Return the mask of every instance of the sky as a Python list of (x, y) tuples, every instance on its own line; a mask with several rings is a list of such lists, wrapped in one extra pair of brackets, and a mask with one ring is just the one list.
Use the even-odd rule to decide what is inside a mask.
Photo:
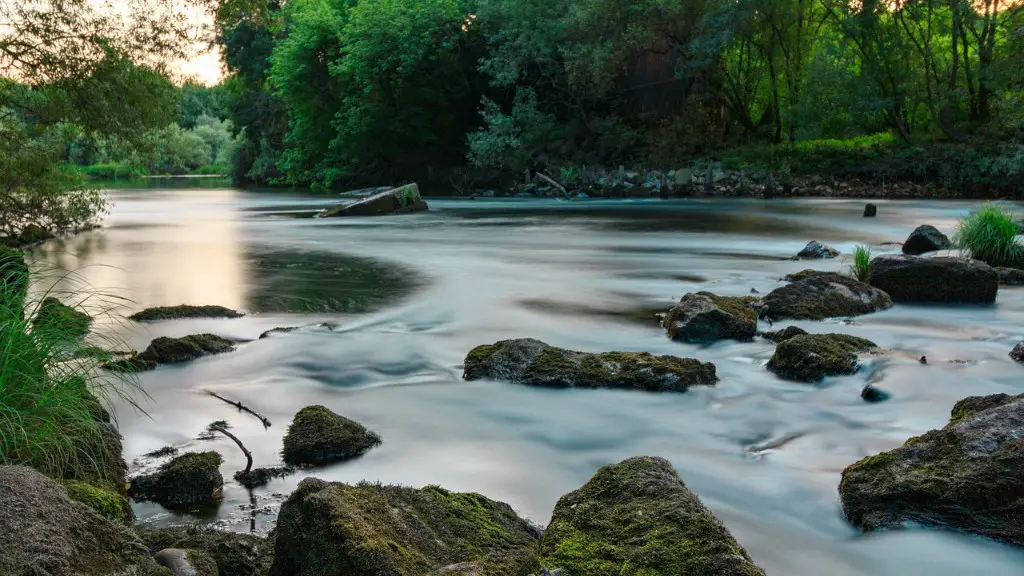
[(215, 47), (208, 49), (204, 46), (198, 48), (199, 52), (193, 57), (187, 60), (180, 61), (176, 63), (175, 67), (178, 73), (183, 77), (193, 77), (205, 84), (212, 85), (218, 83), (222, 76), (222, 68), (219, 55), (219, 50)]

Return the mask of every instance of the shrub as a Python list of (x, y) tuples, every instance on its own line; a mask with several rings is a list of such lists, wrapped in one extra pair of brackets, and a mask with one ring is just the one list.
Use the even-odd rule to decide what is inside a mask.
[(125, 162), (116, 163), (95, 164), (81, 167), (80, 169), (83, 175), (89, 179), (100, 180), (137, 179), (145, 176), (146, 172), (142, 167)]
[(992, 266), (1008, 266), (1015, 267), (1024, 264), (1024, 247), (1016, 239), (1020, 229), (1020, 224), (1012, 212), (1005, 211), (992, 204), (986, 204), (978, 211), (970, 214), (961, 221), (954, 239), (955, 245), (969, 254), (972, 258), (983, 261)]
[(850, 275), (862, 282), (869, 282), (870, 278), (870, 271), (869, 267), (871, 259), (871, 249), (867, 246), (859, 245), (855, 247), (853, 258), (853, 262), (850, 266)]

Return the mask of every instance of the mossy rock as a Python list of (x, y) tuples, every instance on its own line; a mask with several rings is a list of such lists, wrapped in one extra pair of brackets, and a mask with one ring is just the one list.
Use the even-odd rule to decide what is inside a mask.
[(981, 261), (952, 257), (939, 257), (929, 258), (899, 255), (884, 255), (876, 258), (870, 264), (871, 284), (885, 291), (897, 302), (942, 302), (965, 303), (991, 303), (995, 301), (999, 285), (999, 273)]
[(155, 369), (158, 365), (185, 362), (198, 359), (206, 356), (230, 352), (235, 350), (235, 342), (212, 334), (196, 334), (179, 338), (161, 337), (154, 339), (142, 353), (135, 356), (107, 363), (104, 368), (115, 371), (132, 372), (138, 372)]
[(877, 347), (873, 342), (862, 338), (841, 334), (806, 334), (792, 337), (779, 343), (774, 354), (767, 364), (768, 369), (787, 379), (806, 382), (817, 382), (828, 376), (855, 374), (859, 367), (858, 352), (866, 352)]
[(999, 395), (965, 398), (954, 406), (949, 422), (945, 427), (908, 440), (902, 447), (860, 460), (844, 470), (839, 488), (844, 513), (851, 523), (866, 532), (898, 527), (910, 523), (949, 528), (980, 535), (1024, 547), (1024, 394), (1016, 396)]
[(912, 255), (918, 255), (931, 252), (948, 249), (952, 247), (952, 243), (949, 238), (933, 226), (929, 225), (921, 225), (912, 232), (903, 244), (902, 249), (903, 254)]
[(220, 500), (223, 481), (219, 468), (223, 460), (219, 453), (212, 451), (197, 453), (187, 453), (174, 458), (160, 467), (155, 473), (136, 477), (131, 480), (129, 493), (135, 500), (150, 500), (172, 510), (186, 510), (206, 507)]
[(169, 528), (150, 530), (140, 530), (139, 535), (152, 555), (167, 548), (193, 550), (203, 552), (215, 562), (221, 576), (252, 576), (258, 574), (263, 554), (267, 551), (268, 541), (256, 535), (223, 531), (193, 526), (190, 527)]
[(829, 259), (834, 258), (839, 255), (839, 251), (830, 246), (821, 243), (817, 241), (811, 241), (796, 255), (802, 259)]
[(999, 284), (1005, 286), (1024, 286), (1024, 270), (1016, 268), (1002, 267), (997, 267), (996, 270), (999, 276)]
[(356, 576), (385, 576), (426, 575), (454, 565), (472, 563), (475, 576), (528, 576), (536, 567), (536, 547), (539, 531), (517, 516), (510, 506), (476, 494), (453, 493), (435, 486), (419, 489), (363, 483), (355, 486), (306, 478), (282, 506), (277, 522), (274, 559), (270, 576), (313, 574)]
[(167, 568), (176, 575), (187, 576), (218, 576), (218, 566), (211, 556), (202, 551), (191, 549), (169, 548), (158, 552), (153, 556), (156, 563)]
[(725, 527), (684, 484), (670, 463), (662, 458), (636, 457), (602, 468), (581, 488), (562, 497), (558, 502), (540, 544), (540, 561), (546, 569), (560, 569), (563, 576), (682, 575), (723, 576), (763, 576), (764, 572), (758, 568)]
[(112, 522), (131, 525), (135, 518), (128, 499), (120, 494), (80, 481), (69, 480), (61, 482), (71, 498), (88, 506)]
[(318, 216), (322, 217), (377, 216), (407, 213), (428, 210), (428, 205), (421, 197), (417, 183), (414, 183), (378, 193), (356, 202), (340, 205), (326, 210)]
[(33, 330), (46, 334), (72, 339), (84, 337), (88, 332), (93, 319), (86, 313), (64, 304), (55, 297), (47, 297), (40, 304), (36, 311), (33, 320)]
[(533, 339), (516, 339), (477, 347), (468, 354), (465, 361), (464, 377), (467, 381), (488, 378), (535, 386), (566, 388), (608, 388), (682, 392), (695, 385), (713, 385), (718, 381), (714, 364), (672, 356), (655, 356), (648, 353), (624, 352), (587, 353), (557, 348)]
[(834, 273), (818, 272), (776, 289), (764, 297), (763, 302), (768, 308), (766, 314), (774, 320), (793, 319), (821, 320), (834, 317), (847, 317), (867, 314), (889, 308), (893, 305), (891, 298), (883, 291), (849, 277)]
[(286, 463), (295, 466), (313, 466), (351, 459), (360, 456), (381, 443), (380, 436), (358, 423), (335, 413), (323, 406), (309, 406), (299, 411), (294, 418), (284, 438), (282, 456)]
[(758, 297), (726, 297), (707, 292), (685, 294), (678, 304), (667, 313), (662, 324), (672, 339), (687, 342), (708, 342), (725, 339), (750, 340), (754, 337), (757, 327), (757, 314), (752, 306), (760, 302)]
[(7, 576), (36, 576), (43, 574), (54, 576), (102, 575), (126, 573), (154, 575), (159, 573), (138, 536), (126, 526), (110, 521), (92, 508), (70, 498), (66, 489), (53, 480), (30, 468), (21, 466), (0, 466), (0, 574)]
[(247, 474), (242, 470), (237, 471), (234, 475), (234, 479), (246, 488), (251, 489), (262, 487), (268, 484), (273, 480), (277, 478), (284, 478), (298, 471), (295, 466), (286, 465), (278, 467), (267, 467), (253, 468)]
[(761, 333), (761, 336), (776, 343), (780, 343), (790, 339), (796, 336), (808, 334), (806, 331), (796, 326), (788, 326), (788, 327), (775, 331), (769, 331)]
[(800, 281), (821, 274), (834, 274), (834, 272), (827, 272), (811, 269), (804, 269), (804, 270), (785, 275), (782, 279), (783, 281), (792, 282)]
[(197, 318), (239, 318), (245, 314), (222, 306), (210, 305), (201, 306), (187, 305), (180, 305), (176, 306), (169, 306), (148, 308), (130, 316), (129, 319), (139, 322), (150, 322), (166, 320)]

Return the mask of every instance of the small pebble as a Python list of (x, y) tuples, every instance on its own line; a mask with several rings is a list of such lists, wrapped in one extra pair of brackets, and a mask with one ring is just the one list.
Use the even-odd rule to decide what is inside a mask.
[(921, 356), (920, 360), (918, 361), (922, 364), (927, 364), (927, 360), (926, 356)]

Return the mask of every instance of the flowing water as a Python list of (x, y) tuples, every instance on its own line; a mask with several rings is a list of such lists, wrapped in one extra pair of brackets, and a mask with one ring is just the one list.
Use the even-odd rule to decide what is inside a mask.
[[(929, 223), (950, 234), (957, 220), (977, 204), (933, 201), (879, 202), (879, 218), (862, 219), (862, 200), (704, 200), (650, 201), (432, 200), (428, 213), (372, 219), (311, 219), (294, 217), (331, 204), (332, 198), (294, 193), (196, 189), (119, 190), (104, 228), (35, 249), (36, 261), (76, 272), (98, 291), (130, 299), (122, 312), (158, 305), (218, 304), (251, 312), (237, 320), (186, 320), (136, 326), (106, 321), (139, 351), (154, 337), (206, 332), (246, 341), (233, 353), (142, 374), (144, 417), (124, 403), (115, 407), (129, 461), (167, 444), (186, 449), (216, 449), (226, 457), (224, 503), (208, 517), (177, 516), (153, 505), (136, 504), (140, 521), (158, 525), (207, 521), (237, 531), (268, 531), (285, 496), (307, 475), (351, 483), (362, 480), (478, 492), (509, 503), (525, 517), (545, 525), (559, 496), (582, 485), (600, 466), (636, 455), (663, 455), (770, 575), (963, 575), (1024, 574), (1024, 551), (971, 536), (920, 528), (861, 536), (842, 519), (837, 487), (843, 467), (945, 423), (952, 404), (965, 396), (1024, 392), (1024, 372), (1006, 354), (1024, 335), (1024, 289), (1003, 288), (994, 307), (899, 307), (852, 321), (796, 322), (809, 330), (852, 333), (904, 353), (874, 359), (856, 376), (833, 378), (818, 386), (782, 381), (763, 368), (774, 348), (766, 341), (695, 346), (668, 341), (653, 315), (689, 291), (708, 290), (729, 296), (771, 291), (783, 275), (809, 266), (789, 259), (811, 238), (849, 252), (860, 242), (886, 254), (918, 224)], [(684, 394), (536, 389), (502, 383), (461, 381), (461, 361), (473, 346), (513, 337), (534, 337), (562, 347), (588, 351), (642, 351), (699, 358), (716, 363), (721, 383)], [(384, 444), (356, 460), (290, 476), (255, 491), (255, 500), (229, 477), (246, 462), (228, 439), (195, 440), (209, 423), (224, 418), (253, 452), (257, 467), (276, 465), (284, 431), (297, 409), (320, 403), (380, 433)], [(207, 395), (209, 390), (240, 401), (271, 418), (271, 428)], [(868, 381), (894, 394), (889, 402), (867, 405), (858, 395)], [(304, 326), (298, 331), (256, 338), (277, 326)], [(848, 263), (838, 259), (810, 265), (836, 270)]]

